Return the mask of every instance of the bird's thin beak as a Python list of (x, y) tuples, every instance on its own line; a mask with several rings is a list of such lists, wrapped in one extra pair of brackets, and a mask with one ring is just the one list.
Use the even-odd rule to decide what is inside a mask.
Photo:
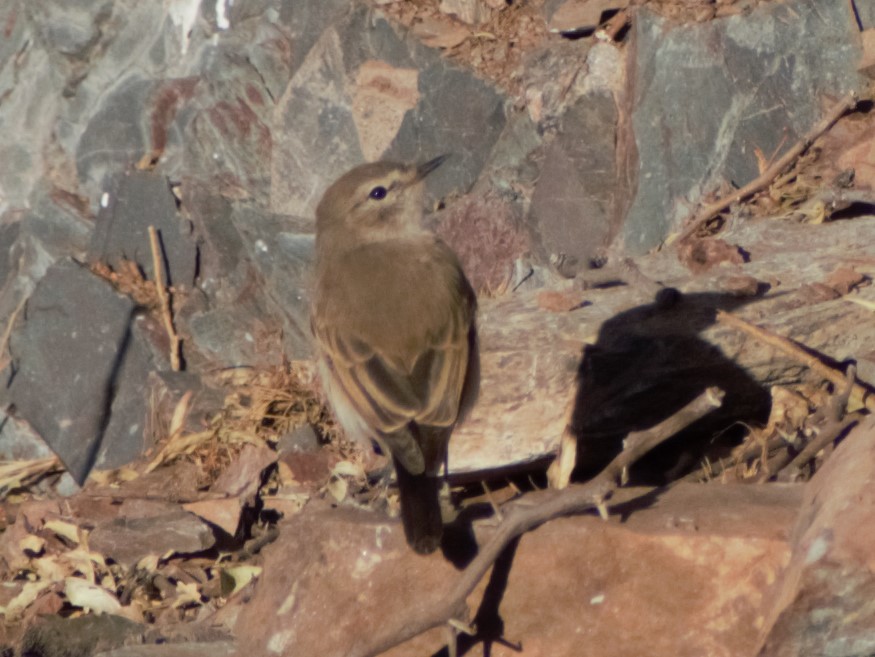
[(417, 180), (421, 180), (423, 179), (441, 165), (450, 155), (445, 154), (437, 157), (422, 164), (417, 167)]

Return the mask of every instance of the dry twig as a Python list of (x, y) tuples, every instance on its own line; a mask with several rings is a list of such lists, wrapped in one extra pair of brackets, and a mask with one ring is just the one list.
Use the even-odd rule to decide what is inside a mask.
[(680, 243), (687, 239), (709, 220), (735, 203), (747, 198), (764, 189), (792, 163), (796, 158), (807, 150), (811, 144), (837, 122), (847, 112), (856, 108), (858, 98), (855, 92), (851, 92), (845, 96), (801, 139), (786, 153), (754, 180), (727, 197), (701, 208), (691, 220), (688, 225), (680, 234), (676, 242)]
[[(748, 322), (735, 315), (719, 310), (716, 317), (719, 322), (737, 329), (779, 350), (813, 370), (830, 382), (838, 389), (842, 389), (846, 382), (846, 377), (844, 373), (827, 365), (791, 340)], [(871, 412), (875, 412), (875, 398), (867, 388), (855, 380), (851, 389), (850, 398), (854, 403), (864, 407)]]
[(615, 42), (618, 36), (631, 21), (629, 10), (626, 7), (618, 11), (614, 16), (610, 18), (604, 26), (596, 31), (595, 35), (598, 39), (610, 42)]
[(410, 616), (393, 618), (374, 627), (372, 633), (352, 652), (352, 657), (367, 657), (379, 654), (434, 627), (447, 623), (449, 619), (464, 616), (466, 599), (511, 541), (526, 532), (554, 518), (603, 507), (606, 500), (616, 488), (622, 471), (682, 429), (722, 405), (723, 392), (716, 388), (709, 388), (686, 406), (658, 425), (646, 431), (634, 432), (627, 437), (623, 451), (594, 479), (584, 484), (574, 485), (560, 491), (550, 489), (530, 494), (515, 502), (510, 503), (505, 518), (482, 548), (477, 556), (462, 573), (458, 581), (448, 595), (431, 605), (412, 610)]
[(786, 471), (790, 473), (788, 478), (794, 478), (799, 469), (814, 458), (821, 451), (829, 446), (854, 424), (858, 421), (857, 417), (844, 417), (845, 411), (855, 383), (856, 366), (851, 365), (848, 369), (844, 386), (831, 398), (826, 410), (827, 416), (824, 425), (819, 429), (818, 433), (790, 462), (786, 467)]
[(24, 487), (46, 475), (62, 472), (63, 467), (57, 457), (53, 456), (41, 459), (22, 461), (6, 461), (0, 462), (0, 500), (10, 491)]
[(160, 300), (162, 317), (167, 334), (170, 341), (170, 355), (171, 367), (173, 371), (179, 371), (181, 367), (180, 345), (181, 341), (175, 329), (173, 322), (170, 297), (166, 285), (166, 281), (163, 264), (163, 253), (160, 243), (157, 229), (151, 224), (148, 228), (149, 233), (156, 289)]

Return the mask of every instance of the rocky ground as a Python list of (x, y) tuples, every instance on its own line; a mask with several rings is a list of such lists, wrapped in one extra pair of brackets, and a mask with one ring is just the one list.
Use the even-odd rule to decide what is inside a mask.
[[(0, 5), (0, 361), (6, 384), (0, 391), (0, 653), (21, 656), (346, 655), (466, 653), (500, 655), (857, 655), (875, 653), (871, 547), (875, 523), (872, 385), (875, 381), (875, 129), (870, 92), (875, 66), (875, 4), (870, 0), (254, 0), (249, 2), (17, 0)], [(477, 407), (451, 440), (449, 481), (459, 512), (439, 553), (423, 558), (406, 548), (391, 484), (372, 475), (384, 461), (338, 434), (311, 373), (307, 304), (315, 203), (332, 179), (363, 160), (421, 160), (443, 153), (452, 156), (428, 181), (429, 225), (459, 253), (480, 298), (481, 392)], [(705, 390), (716, 403), (688, 415)]]

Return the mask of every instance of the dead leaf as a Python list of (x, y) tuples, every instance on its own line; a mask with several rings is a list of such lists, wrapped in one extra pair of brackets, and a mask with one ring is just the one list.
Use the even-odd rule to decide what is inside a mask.
[(332, 476), (327, 485), (328, 491), (337, 502), (342, 502), (347, 496), (349, 486), (347, 481), (342, 477)]
[(260, 444), (258, 445), (246, 444), (232, 462), (211, 487), (211, 492), (231, 497), (240, 497), (244, 503), (251, 501), (261, 484), (261, 473), (278, 459), (276, 452)]
[(182, 430), (184, 423), (189, 411), (193, 391), (189, 390), (182, 395), (175, 407), (171, 420), (169, 430), (169, 436), (177, 435)]
[(46, 543), (45, 539), (32, 534), (29, 534), (19, 541), (19, 547), (21, 551), (32, 556), (38, 556), (43, 553)]
[(221, 588), (223, 597), (230, 597), (247, 585), (262, 573), (262, 568), (258, 566), (248, 565), (239, 565), (220, 570)]
[(766, 432), (771, 433), (778, 429), (788, 432), (797, 430), (802, 427), (811, 411), (808, 400), (797, 392), (781, 386), (773, 386), (771, 390), (772, 404)]
[(196, 582), (186, 583), (180, 581), (176, 583), (176, 590), (177, 596), (172, 605), (174, 609), (190, 605), (194, 605), (198, 606), (202, 604), (201, 595), (199, 586)]
[(116, 596), (103, 588), (76, 577), (68, 577), (65, 581), (65, 594), (69, 603), (73, 606), (99, 613), (118, 614), (122, 608)]
[(61, 582), (68, 576), (72, 574), (71, 569), (62, 565), (56, 557), (45, 557), (36, 559), (32, 563), (32, 568), (41, 581), (54, 582)]
[(0, 607), (0, 612), (4, 615), (7, 622), (15, 619), (21, 615), (38, 597), (43, 591), (52, 585), (52, 582), (45, 581), (25, 582), (21, 591), (4, 607)]
[(366, 474), (362, 465), (348, 460), (344, 460), (335, 464), (330, 473), (335, 476), (349, 477), (355, 480), (362, 481), (366, 478)]
[(450, 49), (464, 42), (471, 34), (469, 29), (464, 25), (448, 19), (426, 18), (421, 22), (413, 26), (413, 34), (423, 42), (428, 47), (444, 49)]
[(55, 534), (64, 538), (70, 542), (78, 545), (80, 542), (80, 538), (79, 534), (80, 530), (77, 525), (64, 521), (56, 519), (45, 521), (44, 527)]
[(834, 288), (822, 283), (815, 282), (815, 283), (801, 285), (796, 294), (808, 304), (820, 303), (840, 298), (841, 296)]
[(722, 290), (736, 297), (747, 297), (756, 296), (760, 289), (760, 282), (754, 277), (747, 275), (732, 275), (720, 281), (720, 286)]
[(243, 506), (240, 498), (234, 497), (198, 501), (182, 505), (184, 509), (219, 527), (233, 537), (238, 528)]

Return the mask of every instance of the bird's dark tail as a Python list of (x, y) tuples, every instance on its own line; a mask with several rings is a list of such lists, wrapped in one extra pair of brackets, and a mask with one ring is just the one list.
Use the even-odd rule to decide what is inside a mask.
[(425, 473), (417, 475), (411, 474), (393, 457), (399, 491), (402, 522), (408, 544), (419, 554), (430, 554), (440, 546), (443, 528), (441, 509), (439, 499), (441, 480), (438, 476), (431, 476)]

